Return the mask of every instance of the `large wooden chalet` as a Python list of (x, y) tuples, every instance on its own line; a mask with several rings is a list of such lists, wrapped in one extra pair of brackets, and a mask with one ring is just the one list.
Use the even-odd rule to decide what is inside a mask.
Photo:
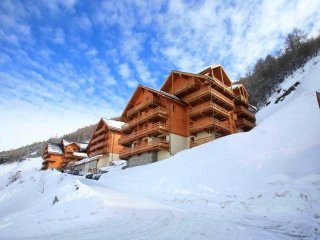
[(124, 123), (119, 121), (101, 118), (93, 135), (89, 142), (87, 149), (88, 157), (74, 164), (73, 168), (87, 172), (95, 172), (99, 169), (103, 167), (109, 166), (110, 162), (115, 160), (119, 160), (119, 154), (122, 148), (123, 147), (117, 143), (122, 135), (121, 128)]
[(55, 143), (49, 142), (47, 143), (43, 154), (43, 158), (44, 160), (42, 164), (42, 170), (50, 169), (54, 168), (55, 169), (61, 169), (65, 168), (68, 164), (82, 160), (82, 159), (87, 157), (86, 151), (87, 145), (87, 143), (69, 141), (64, 139), (59, 143)]
[(179, 151), (199, 145), (223, 136), (238, 132), (249, 131), (255, 126), (255, 115), (249, 110), (248, 93), (243, 85), (233, 85), (230, 79), (220, 64), (207, 68), (198, 74), (175, 71), (171, 72), (159, 91), (139, 85), (130, 100), (122, 114), (121, 120), (127, 123), (122, 128), (123, 135), (118, 142), (125, 148), (120, 152), (120, 158), (128, 161), (128, 166), (135, 166), (161, 160), (173, 155)]

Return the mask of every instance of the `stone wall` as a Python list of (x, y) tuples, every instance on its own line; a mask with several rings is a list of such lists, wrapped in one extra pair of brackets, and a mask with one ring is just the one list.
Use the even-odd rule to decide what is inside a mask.
[(157, 160), (157, 154), (156, 152), (153, 152), (149, 153), (144, 153), (140, 155), (137, 155), (132, 157), (128, 160), (127, 165), (128, 167), (132, 167), (142, 165), (143, 165), (158, 161)]

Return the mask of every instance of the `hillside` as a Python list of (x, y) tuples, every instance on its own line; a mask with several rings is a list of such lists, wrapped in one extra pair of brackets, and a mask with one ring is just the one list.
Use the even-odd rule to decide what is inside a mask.
[(78, 141), (89, 141), (96, 127), (96, 123), (82, 128), (80, 128), (74, 132), (72, 132), (61, 137), (51, 138), (46, 141), (40, 142), (36, 142), (29, 145), (7, 151), (4, 151), (0, 152), (0, 164), (3, 163), (18, 161), (25, 158), (36, 157), (41, 157), (42, 155), (44, 145), (47, 141), (56, 142), (60, 142), (62, 138), (71, 139), (69, 140)]
[[(305, 66), (283, 81), (279, 88), (287, 90), (298, 81), (300, 84), (280, 101), (275, 102), (284, 91), (277, 92), (270, 97), (270, 104), (259, 111), (257, 115), (259, 125), (250, 132), (234, 134), (200, 146), (183, 151), (168, 159), (151, 164), (122, 170), (118, 167), (113, 167), (96, 182), (80, 177), (76, 177), (53, 171), (40, 171), (33, 168), (41, 162), (36, 159), (31, 160), (34, 164), (15, 163), (0, 166), (0, 239), (107, 239), (247, 239), (320, 239), (320, 112), (314, 91), (320, 91), (320, 57), (316, 57), (308, 62)], [(17, 170), (22, 170), (16, 180), (11, 181)]]

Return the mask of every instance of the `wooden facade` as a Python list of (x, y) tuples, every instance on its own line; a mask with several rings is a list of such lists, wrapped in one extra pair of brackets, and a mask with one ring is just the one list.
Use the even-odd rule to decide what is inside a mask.
[(132, 156), (147, 152), (157, 152), (161, 151), (170, 152), (170, 140), (169, 133), (185, 137), (187, 136), (187, 125), (188, 125), (186, 104), (184, 103), (176, 97), (167, 93), (159, 91), (143, 86), (139, 85), (133, 95), (123, 113), (121, 119), (127, 123), (122, 128), (124, 135), (120, 138), (119, 142), (124, 148), (120, 153), (120, 158), (128, 160)]
[(53, 143), (49, 142), (47, 143), (43, 154), (43, 158), (44, 160), (42, 164), (42, 170), (51, 169), (62, 169), (66, 167), (69, 163), (76, 162), (83, 159), (83, 158), (87, 157), (86, 150), (87, 144), (85, 143), (75, 142), (71, 142), (64, 139), (59, 143)]
[[(159, 91), (139, 85), (130, 100), (121, 117), (126, 123), (122, 128), (123, 135), (118, 142), (125, 147), (120, 153), (120, 158), (127, 160), (134, 156), (149, 152), (154, 152), (167, 151), (169, 156), (174, 154), (173, 148), (187, 148), (194, 147), (223, 136), (234, 133), (251, 130), (255, 125), (255, 116), (253, 112), (249, 110), (248, 93), (243, 85), (233, 85), (230, 79), (224, 70), (221, 65), (209, 67), (197, 74), (176, 71), (172, 71), (169, 75)], [(176, 147), (177, 144), (182, 146)]]
[(123, 122), (101, 118), (93, 135), (90, 140), (87, 148), (88, 158), (84, 159), (81, 161), (75, 164), (75, 167), (80, 170), (84, 170), (88, 172), (96, 172), (99, 168), (108, 166), (111, 161), (115, 160), (119, 160), (119, 154), (123, 147), (118, 143), (121, 136), (123, 135), (121, 129)]

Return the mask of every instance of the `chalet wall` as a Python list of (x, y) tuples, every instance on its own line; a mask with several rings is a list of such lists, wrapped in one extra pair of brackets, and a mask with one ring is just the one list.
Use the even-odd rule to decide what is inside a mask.
[(170, 134), (170, 153), (173, 155), (182, 150), (189, 148), (188, 145), (187, 137), (182, 136), (171, 133)]
[(51, 157), (47, 158), (51, 160), (55, 162), (48, 162), (48, 169), (55, 168), (55, 169), (60, 168), (61, 168), (63, 163), (63, 159), (64, 159), (62, 155), (54, 155), (50, 154), (50, 156)]
[(160, 161), (170, 157), (171, 156), (169, 152), (167, 151), (161, 151), (157, 152), (157, 161)]
[(184, 106), (173, 101), (166, 106), (169, 106), (168, 113), (169, 111), (169, 116), (168, 123), (170, 127), (170, 132), (171, 132), (178, 135), (185, 136), (185, 138), (188, 134), (188, 130), (187, 125), (188, 122), (187, 117), (187, 110), (186, 106)]

